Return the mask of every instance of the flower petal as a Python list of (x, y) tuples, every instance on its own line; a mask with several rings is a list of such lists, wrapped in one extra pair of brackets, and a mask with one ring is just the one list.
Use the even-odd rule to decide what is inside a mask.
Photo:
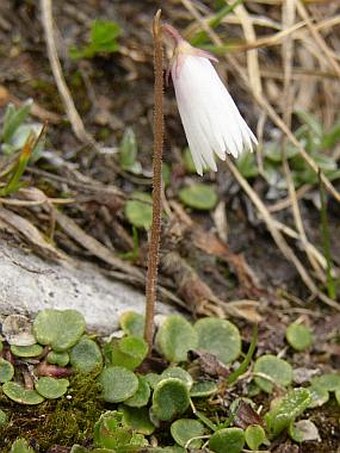
[(208, 165), (212, 170), (217, 171), (214, 154), (224, 161), (227, 152), (237, 158), (246, 149), (252, 150), (252, 143), (257, 144), (256, 138), (247, 125), (238, 110), (232, 98), (226, 89), (209, 59), (196, 53), (194, 47), (192, 53), (188, 53), (188, 45), (185, 46), (186, 52), (177, 51), (171, 70), (179, 111), (190, 149), (198, 173), (202, 174), (204, 164)]

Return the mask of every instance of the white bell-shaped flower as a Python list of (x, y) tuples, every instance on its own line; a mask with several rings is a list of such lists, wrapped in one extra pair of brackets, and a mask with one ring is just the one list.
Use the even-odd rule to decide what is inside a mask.
[(175, 40), (175, 47), (170, 69), (174, 87), (178, 108), (193, 160), (198, 174), (202, 175), (204, 166), (207, 166), (213, 170), (217, 170), (214, 154), (224, 161), (227, 153), (236, 158), (245, 150), (252, 150), (253, 144), (257, 144), (256, 138), (242, 117), (232, 98), (217, 73), (210, 60), (218, 61), (207, 52), (194, 47), (184, 40), (172, 26), (165, 24), (162, 29)]

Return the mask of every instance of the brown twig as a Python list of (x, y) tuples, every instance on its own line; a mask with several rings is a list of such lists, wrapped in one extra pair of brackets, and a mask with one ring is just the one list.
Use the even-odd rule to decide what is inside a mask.
[(81, 118), (76, 108), (70, 92), (66, 83), (58, 55), (54, 37), (53, 28), (52, 0), (40, 0), (42, 23), (44, 29), (48, 56), (50, 62), (51, 68), (58, 90), (66, 111), (67, 116), (70, 122), (75, 135), (82, 143), (91, 144), (95, 141), (86, 131)]
[(153, 204), (152, 221), (149, 244), (147, 277), (146, 282), (146, 302), (145, 325), (144, 335), (151, 352), (154, 327), (154, 316), (156, 299), (157, 277), (158, 273), (161, 218), (162, 175), (161, 177), (164, 134), (163, 91), (163, 51), (161, 25), (160, 22), (161, 10), (158, 10), (154, 18), (153, 27), (154, 49), (154, 67), (155, 73), (154, 96), (154, 143), (153, 166), (153, 185), (152, 200)]

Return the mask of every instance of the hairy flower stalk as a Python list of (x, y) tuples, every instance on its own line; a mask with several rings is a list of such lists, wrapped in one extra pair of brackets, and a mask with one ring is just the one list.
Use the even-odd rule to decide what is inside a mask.
[(163, 27), (164, 32), (172, 38), (175, 44), (174, 52), (170, 68), (180, 115), (195, 166), (198, 174), (203, 175), (203, 168), (207, 166), (212, 170), (217, 171), (215, 159), (215, 153), (220, 159), (225, 160), (226, 154), (230, 154), (237, 159), (244, 150), (252, 150), (253, 144), (257, 144), (256, 138), (242, 117), (232, 98), (212, 65), (211, 60), (216, 61), (218, 60), (207, 52), (192, 46), (180, 36), (175, 28), (166, 23)]

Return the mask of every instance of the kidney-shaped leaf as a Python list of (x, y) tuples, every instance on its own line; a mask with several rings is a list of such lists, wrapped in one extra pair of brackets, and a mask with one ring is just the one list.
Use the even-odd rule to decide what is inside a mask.
[(171, 362), (178, 362), (187, 360), (187, 351), (197, 348), (198, 340), (197, 333), (189, 322), (183, 317), (179, 315), (170, 315), (165, 320), (160, 327), (156, 336), (156, 344), (160, 351), (165, 357), (165, 358)]
[(175, 378), (166, 378), (168, 379), (161, 380), (154, 390), (152, 401), (152, 414), (158, 419), (164, 421), (170, 421), (176, 416), (184, 413), (190, 404), (189, 393), (187, 386), (182, 380)]
[(134, 373), (127, 369), (123, 367), (117, 366), (108, 367), (103, 370), (99, 377), (99, 381), (102, 387), (102, 395), (103, 399), (107, 402), (114, 403), (122, 402), (126, 400), (134, 395), (138, 388), (139, 383), (138, 379)]
[(229, 321), (216, 318), (202, 318), (195, 323), (194, 327), (198, 336), (198, 348), (213, 354), (222, 362), (227, 365), (238, 357), (241, 351), (241, 339), (239, 331), (237, 327)]
[(272, 392), (275, 385), (283, 387), (289, 386), (292, 381), (293, 375), (293, 371), (291, 365), (287, 362), (273, 355), (269, 354), (259, 357), (256, 361), (254, 367), (254, 373), (262, 375), (263, 376), (256, 376), (255, 379), (256, 384), (263, 390), (268, 393)]
[(46, 309), (39, 312), (33, 323), (33, 332), (38, 342), (44, 345), (49, 345), (56, 351), (64, 351), (75, 345), (81, 337), (85, 328), (85, 320), (82, 314), (75, 310), (62, 310)]

